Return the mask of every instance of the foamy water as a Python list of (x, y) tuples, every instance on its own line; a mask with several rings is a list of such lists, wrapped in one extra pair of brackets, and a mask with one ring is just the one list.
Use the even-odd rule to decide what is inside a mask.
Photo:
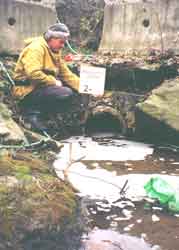
[[(96, 161), (96, 169), (88, 169), (84, 162), (88, 160), (96, 160), (94, 161), (106, 160), (111, 161), (144, 160), (146, 156), (153, 153), (153, 149), (150, 145), (146, 144), (122, 140), (114, 140), (104, 145), (99, 145), (99, 143), (89, 138), (80, 137), (76, 139), (72, 138), (66, 141), (64, 147), (60, 153), (57, 160), (54, 163), (55, 170), (59, 178), (64, 178), (64, 172), (65, 170), (68, 177), (68, 179), (79, 192), (79, 196), (88, 196), (92, 199), (96, 199), (107, 200), (111, 204), (115, 201), (120, 198), (120, 190), (127, 181), (127, 188), (124, 196), (132, 201), (142, 200), (146, 195), (144, 188), (144, 185), (148, 182), (150, 178), (158, 176), (164, 179), (178, 191), (179, 191), (179, 177), (162, 174), (130, 174), (118, 176), (115, 171), (113, 172), (101, 168)], [(82, 156), (84, 161), (83, 163), (79, 161), (72, 164), (69, 162), (80, 159)], [(121, 206), (120, 202), (119, 206)]]
[[(160, 177), (165, 180), (171, 185), (179, 192), (179, 177), (177, 176), (162, 175), (156, 174), (130, 174), (117, 176), (115, 172), (111, 172), (104, 169), (99, 168), (95, 169), (89, 169), (82, 163), (78, 162), (71, 165), (68, 171), (68, 178), (72, 185), (79, 190), (79, 196), (88, 196), (92, 199), (106, 199), (110, 204), (117, 200), (120, 196), (120, 190), (124, 185), (127, 180), (128, 182), (128, 187), (125, 193), (125, 197), (130, 199), (131, 201), (135, 201), (142, 200), (146, 195), (144, 188), (144, 185), (148, 182), (151, 177), (156, 177), (156, 176)], [(61, 176), (60, 164), (58, 168), (57, 161), (56, 164), (56, 171), (57, 175)]]
[(61, 151), (59, 155), (59, 161), (62, 160), (69, 160), (70, 151), (71, 149), (71, 158), (74, 160), (84, 156), (84, 160), (94, 160), (98, 161), (105, 160), (117, 161), (138, 160), (144, 160), (147, 155), (151, 155), (153, 152), (153, 148), (148, 144), (124, 140), (115, 140), (109, 141), (107, 140), (100, 143), (101, 142), (93, 141), (91, 138), (87, 137), (72, 137), (71, 139), (64, 141), (64, 146)]

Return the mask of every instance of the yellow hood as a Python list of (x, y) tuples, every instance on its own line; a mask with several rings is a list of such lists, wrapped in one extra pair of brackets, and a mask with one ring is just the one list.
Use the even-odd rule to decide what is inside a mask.
[(48, 47), (48, 46), (45, 40), (42, 36), (37, 36), (39, 37), (30, 37), (24, 40), (25, 47), (26, 47), (32, 43), (33, 42), (37, 42), (35, 41), (39, 42), (39, 41), (47, 47)]

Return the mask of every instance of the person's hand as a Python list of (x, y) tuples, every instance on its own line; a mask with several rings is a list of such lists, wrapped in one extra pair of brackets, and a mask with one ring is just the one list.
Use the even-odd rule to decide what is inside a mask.
[(60, 80), (56, 80), (56, 85), (58, 86), (62, 86), (63, 85), (61, 81)]
[(102, 98), (103, 96), (103, 94), (101, 93), (97, 93), (92, 95), (96, 98)]

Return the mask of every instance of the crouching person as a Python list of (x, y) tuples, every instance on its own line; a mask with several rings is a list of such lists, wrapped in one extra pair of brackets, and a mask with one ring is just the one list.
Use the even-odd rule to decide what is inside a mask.
[(53, 113), (57, 111), (62, 110), (69, 104), (74, 92), (73, 90), (78, 90), (79, 84), (79, 78), (71, 72), (61, 57), (61, 50), (63, 47), (70, 34), (68, 27), (65, 24), (60, 23), (50, 26), (43, 36), (31, 39), (20, 55), (15, 68), (14, 75), (14, 80), (16, 85), (13, 89), (13, 95), (20, 100), (19, 103), (22, 113), (26, 122), (30, 123), (33, 129), (39, 132), (46, 132), (47, 128), (44, 126), (42, 118), (44, 114)]

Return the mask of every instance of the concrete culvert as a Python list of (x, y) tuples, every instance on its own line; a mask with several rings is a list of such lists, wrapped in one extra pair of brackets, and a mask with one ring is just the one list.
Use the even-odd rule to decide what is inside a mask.
[(104, 108), (100, 106), (100, 107), (95, 108), (92, 113), (88, 118), (86, 122), (85, 129), (86, 134), (89, 135), (97, 135), (102, 134), (107, 136), (111, 135), (116, 136), (120, 134), (120, 135), (124, 135), (126, 132), (126, 125), (124, 120), (121, 114), (117, 111), (112, 108), (106, 107)]

